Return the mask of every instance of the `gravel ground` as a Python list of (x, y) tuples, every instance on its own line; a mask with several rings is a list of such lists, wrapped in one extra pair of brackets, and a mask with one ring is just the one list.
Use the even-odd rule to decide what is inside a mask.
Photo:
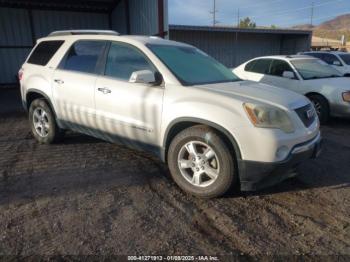
[(167, 168), (160, 161), (147, 154), (78, 134), (69, 133), (62, 143), (54, 145), (38, 145), (31, 136), (26, 116), (20, 109), (17, 90), (0, 90), (0, 255), (68, 255), (92, 255), (133, 254), (148, 255), (153, 254), (180, 255), (226, 255), (230, 254), (269, 255), (297, 255), (301, 254), (318, 255), (350, 255), (350, 121), (334, 120), (329, 126), (322, 128), (324, 140), (324, 150), (319, 159), (307, 162), (298, 168), (299, 176), (266, 190), (253, 193), (230, 193), (225, 197), (208, 201), (194, 198), (183, 193), (171, 180)]

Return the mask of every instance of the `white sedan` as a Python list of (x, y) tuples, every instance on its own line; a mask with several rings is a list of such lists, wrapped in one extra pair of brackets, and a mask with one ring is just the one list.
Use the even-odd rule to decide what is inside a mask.
[(255, 58), (237, 67), (232, 71), (242, 79), (263, 83), (291, 90), (307, 96), (312, 101), (319, 116), (321, 123), (326, 123), (330, 116), (350, 117), (350, 79), (346, 77), (342, 77), (341, 73), (322, 61), (318, 59), (308, 56), (297, 56), (272, 56)]

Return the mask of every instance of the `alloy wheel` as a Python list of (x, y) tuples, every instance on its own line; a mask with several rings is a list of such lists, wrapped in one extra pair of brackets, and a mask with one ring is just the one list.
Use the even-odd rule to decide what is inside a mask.
[(33, 122), (34, 128), (36, 132), (40, 137), (44, 137), (48, 136), (50, 128), (50, 125), (48, 115), (44, 109), (40, 107), (38, 107), (34, 109), (33, 114)]
[(217, 154), (209, 145), (203, 142), (197, 141), (191, 141), (182, 146), (179, 152), (178, 157), (178, 166), (180, 171), (182, 175), (188, 182), (194, 186), (201, 187), (205, 187), (209, 186), (214, 183), (218, 176), (220, 172), (220, 168)]

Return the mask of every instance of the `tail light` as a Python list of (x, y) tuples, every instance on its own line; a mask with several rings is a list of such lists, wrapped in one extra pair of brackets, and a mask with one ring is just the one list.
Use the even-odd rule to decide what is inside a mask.
[(23, 77), (23, 71), (24, 73), (23, 69), (20, 69), (18, 73), (18, 77), (19, 81), (21, 81)]

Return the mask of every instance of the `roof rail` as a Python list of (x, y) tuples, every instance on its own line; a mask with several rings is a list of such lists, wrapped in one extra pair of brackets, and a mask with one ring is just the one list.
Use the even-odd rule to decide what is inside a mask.
[(76, 35), (121, 35), (117, 32), (112, 30), (64, 30), (62, 31), (55, 31), (49, 34), (49, 36), (59, 36)]

